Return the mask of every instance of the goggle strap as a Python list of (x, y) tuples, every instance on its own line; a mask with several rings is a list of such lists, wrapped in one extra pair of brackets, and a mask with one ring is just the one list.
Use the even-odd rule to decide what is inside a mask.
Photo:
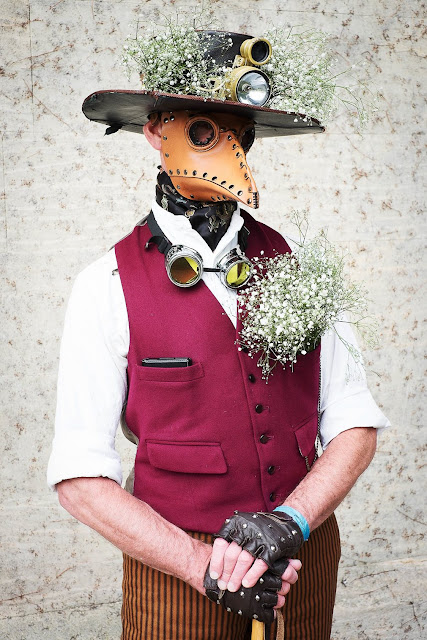
[(166, 254), (172, 246), (172, 244), (166, 237), (157, 223), (155, 219), (154, 215), (151, 210), (147, 220), (148, 226), (152, 234), (152, 236), (146, 244), (146, 249), (153, 241), (157, 246), (161, 253)]

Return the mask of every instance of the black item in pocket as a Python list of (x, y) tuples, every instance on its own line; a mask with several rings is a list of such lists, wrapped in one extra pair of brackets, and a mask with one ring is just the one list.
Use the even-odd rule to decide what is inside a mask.
[(187, 367), (191, 366), (192, 362), (190, 358), (178, 357), (179, 358), (165, 357), (159, 358), (145, 358), (141, 361), (141, 365), (147, 367), (173, 368), (182, 367)]

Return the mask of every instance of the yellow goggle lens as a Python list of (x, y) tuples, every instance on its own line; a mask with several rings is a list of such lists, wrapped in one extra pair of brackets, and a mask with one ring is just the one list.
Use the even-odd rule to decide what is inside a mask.
[(247, 279), (249, 278), (251, 269), (249, 264), (242, 262), (238, 262), (232, 266), (229, 270), (226, 275), (226, 280), (228, 285), (232, 288), (237, 288), (246, 282)]
[(173, 263), (170, 268), (170, 272), (172, 277), (174, 281), (180, 284), (189, 284), (195, 280), (196, 280), (199, 274), (199, 266), (197, 262), (190, 257), (181, 257), (176, 259)]

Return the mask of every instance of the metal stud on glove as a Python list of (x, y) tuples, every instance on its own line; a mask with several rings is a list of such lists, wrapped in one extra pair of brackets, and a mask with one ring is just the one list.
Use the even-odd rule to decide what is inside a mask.
[(215, 536), (223, 538), (229, 542), (233, 541), (250, 553), (253, 557), (263, 559), (271, 569), (279, 558), (293, 558), (302, 546), (304, 539), (302, 531), (290, 515), (280, 512), (266, 513), (262, 512), (252, 513), (247, 513), (235, 511), (234, 515), (225, 521), (224, 525)]
[[(278, 593), (282, 584), (281, 578), (278, 574), (270, 571), (266, 571), (256, 584), (251, 588), (246, 588), (242, 587), (236, 592), (232, 592), (225, 590), (220, 590), (217, 585), (217, 581), (209, 577), (209, 567), (205, 575), (204, 584), (207, 597), (230, 612), (236, 613), (245, 617), (255, 619), (268, 625), (272, 624), (274, 617), (274, 612), (273, 608), (278, 602)], [(282, 574), (286, 567), (281, 566), (280, 570)]]

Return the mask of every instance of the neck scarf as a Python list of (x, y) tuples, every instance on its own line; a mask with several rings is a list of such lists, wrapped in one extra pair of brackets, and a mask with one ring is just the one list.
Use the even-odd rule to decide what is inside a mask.
[(237, 207), (237, 202), (234, 201), (206, 202), (195, 201), (182, 197), (175, 188), (166, 172), (162, 171), (158, 174), (156, 189), (156, 202), (163, 208), (176, 215), (185, 215), (190, 221), (192, 228), (200, 234), (212, 251), (214, 250), (227, 230), (233, 213)]

